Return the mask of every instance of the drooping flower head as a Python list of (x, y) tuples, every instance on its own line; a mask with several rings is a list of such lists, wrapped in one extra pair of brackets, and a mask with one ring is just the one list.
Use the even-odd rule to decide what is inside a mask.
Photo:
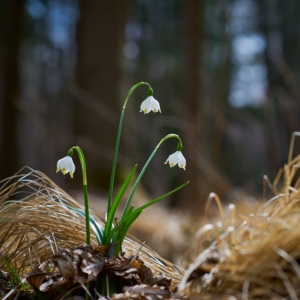
[(143, 110), (144, 114), (145, 114), (149, 113), (151, 110), (156, 113), (157, 111), (161, 112), (160, 106), (159, 102), (156, 99), (155, 100), (153, 96), (149, 96), (146, 100), (143, 101), (141, 105), (141, 109), (140, 112), (142, 112)]
[(148, 90), (148, 95), (147, 99), (142, 102), (140, 112), (144, 112), (144, 114), (146, 114), (150, 112), (151, 110), (156, 113), (157, 111), (161, 112), (160, 105), (158, 101), (153, 97), (153, 92), (152, 88), (149, 87)]
[(174, 167), (177, 163), (179, 167), (184, 169), (185, 171), (186, 164), (186, 160), (183, 155), (181, 151), (176, 151), (176, 152), (169, 156), (166, 162), (164, 163), (167, 164), (169, 162), (170, 167)]
[(57, 168), (56, 172), (59, 172), (61, 170), (64, 175), (68, 173), (70, 173), (70, 175), (73, 179), (73, 175), (75, 171), (75, 166), (71, 157), (69, 156), (67, 156), (61, 159), (57, 162)]

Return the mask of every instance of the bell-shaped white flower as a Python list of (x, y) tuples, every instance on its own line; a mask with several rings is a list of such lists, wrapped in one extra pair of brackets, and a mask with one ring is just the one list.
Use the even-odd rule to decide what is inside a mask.
[(57, 162), (57, 168), (56, 172), (60, 171), (61, 170), (64, 175), (68, 173), (70, 173), (70, 175), (73, 179), (73, 175), (75, 171), (75, 166), (71, 157), (69, 156), (67, 156), (61, 159)]
[(141, 107), (141, 108), (140, 112), (144, 111), (144, 114), (149, 113), (151, 110), (156, 113), (156, 112), (160, 111), (161, 113), (160, 105), (158, 101), (152, 96), (148, 96), (148, 98), (142, 102)]
[(184, 169), (185, 171), (186, 164), (186, 160), (182, 154), (182, 152), (180, 151), (176, 151), (174, 154), (170, 155), (165, 163), (166, 165), (169, 161), (170, 167), (176, 166), (174, 165), (178, 164), (179, 167)]

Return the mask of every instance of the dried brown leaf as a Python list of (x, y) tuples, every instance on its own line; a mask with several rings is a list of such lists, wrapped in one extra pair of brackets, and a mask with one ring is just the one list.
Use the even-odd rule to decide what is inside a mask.
[(45, 279), (47, 275), (48, 274), (42, 271), (37, 267), (35, 267), (29, 274), (26, 279), (27, 281), (31, 286), (40, 290), (40, 287), (43, 282)]
[(52, 260), (56, 265), (59, 269), (61, 273), (66, 280), (71, 280), (75, 278), (76, 278), (77, 274), (76, 269), (73, 263), (73, 257), (70, 251), (68, 250), (64, 250), (62, 251), (54, 255), (53, 254)]

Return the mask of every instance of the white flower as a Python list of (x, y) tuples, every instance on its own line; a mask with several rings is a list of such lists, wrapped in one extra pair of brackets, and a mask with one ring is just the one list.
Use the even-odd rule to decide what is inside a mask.
[(69, 156), (67, 156), (61, 159), (57, 162), (57, 168), (56, 172), (60, 171), (61, 170), (64, 175), (68, 173), (69, 172), (71, 177), (73, 178), (73, 174), (75, 171), (75, 166), (71, 157)]
[(140, 112), (144, 111), (144, 114), (149, 113), (151, 110), (156, 113), (156, 112), (160, 111), (161, 112), (160, 106), (159, 102), (155, 99), (154, 98), (153, 96), (149, 96), (146, 100), (143, 101), (141, 105), (141, 109)]
[(176, 151), (174, 154), (170, 155), (165, 163), (165, 164), (169, 162), (170, 166), (171, 167), (175, 166), (178, 162), (178, 165), (179, 167), (184, 169), (185, 171), (186, 164), (186, 160), (182, 154), (182, 152), (180, 151)]

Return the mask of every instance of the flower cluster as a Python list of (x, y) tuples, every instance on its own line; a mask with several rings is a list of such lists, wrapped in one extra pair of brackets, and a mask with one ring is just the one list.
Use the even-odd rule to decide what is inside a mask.
[[(173, 190), (157, 198), (152, 200), (137, 208), (131, 205), (131, 201), (145, 171), (161, 144), (170, 138), (174, 138), (178, 140), (177, 150), (174, 154), (170, 155), (165, 163), (169, 163), (170, 167), (177, 165), (185, 170), (186, 166), (186, 160), (182, 153), (183, 146), (180, 137), (176, 134), (169, 134), (162, 138), (155, 148), (137, 177), (134, 184), (131, 187), (130, 183), (134, 176), (137, 166), (136, 164), (125, 180), (122, 186), (114, 198), (113, 193), (117, 159), (123, 120), (126, 106), (131, 95), (140, 85), (148, 85), (148, 97), (141, 104), (140, 110), (146, 114), (151, 111), (155, 112), (161, 112), (160, 104), (153, 96), (153, 91), (150, 85), (144, 82), (140, 82), (132, 87), (129, 91), (125, 100), (121, 114), (119, 127), (114, 154), (108, 198), (107, 211), (105, 218), (105, 222), (104, 226), (98, 224), (90, 214), (89, 211), (88, 190), (87, 185), (86, 162), (85, 157), (82, 151), (78, 146), (74, 146), (68, 151), (67, 156), (61, 159), (57, 163), (57, 172), (61, 170), (64, 175), (69, 173), (72, 178), (75, 171), (75, 166), (72, 159), (74, 151), (78, 154), (82, 169), (84, 200), (85, 211), (74, 207), (68, 207), (85, 218), (86, 222), (86, 242), (89, 246), (91, 242), (91, 237), (90, 230), (92, 229), (99, 244), (109, 247), (112, 243), (114, 246), (114, 254), (119, 255), (121, 251), (121, 247), (124, 239), (130, 227), (133, 223), (146, 208), (169, 196), (189, 183), (187, 182)], [(116, 224), (115, 214), (122, 198), (129, 187), (131, 188), (121, 216)]]

